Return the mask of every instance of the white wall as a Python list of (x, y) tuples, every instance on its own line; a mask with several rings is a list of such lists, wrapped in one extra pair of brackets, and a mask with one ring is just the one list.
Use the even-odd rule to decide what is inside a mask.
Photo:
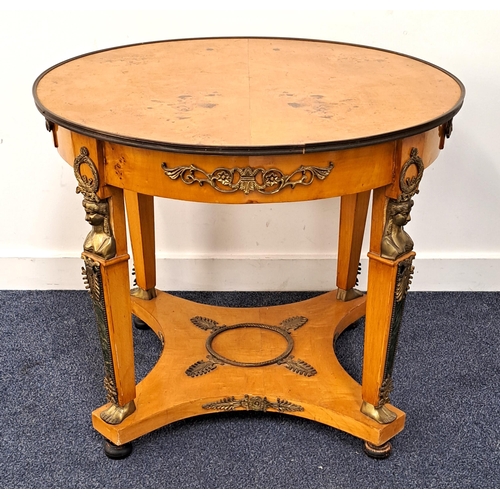
[[(49, 66), (82, 53), (113, 46), (151, 40), (211, 36), (277, 36), (324, 39), (376, 46), (420, 57), (449, 70), (462, 80), (467, 90), (465, 105), (454, 121), (454, 131), (437, 161), (426, 172), (407, 229), (416, 244), (417, 258), (412, 290), (500, 290), (500, 164), (498, 148), (500, 105), (500, 43), (498, 35), (500, 11), (319, 10), (309, 1), (309, 10), (293, 10), (293, 2), (252, 2), (254, 9), (229, 10), (222, 4), (203, 11), (200, 6), (208, 3), (182, 1), (185, 10), (117, 10), (124, 3), (95, 2), (99, 6), (110, 5), (114, 10), (92, 10), (94, 2), (87, 2), (87, 10), (0, 10), (0, 167), (1, 171), (0, 268), (0, 289), (82, 289), (79, 255), (89, 227), (85, 222), (80, 196), (75, 194), (75, 181), (71, 168), (58, 156), (32, 99), (31, 86), (36, 77)], [(338, 199), (285, 205), (212, 206), (159, 199), (157, 206), (159, 285), (163, 289), (274, 290), (323, 290), (334, 288), (338, 217)], [(55, 9), (64, 3), (49, 2)]]

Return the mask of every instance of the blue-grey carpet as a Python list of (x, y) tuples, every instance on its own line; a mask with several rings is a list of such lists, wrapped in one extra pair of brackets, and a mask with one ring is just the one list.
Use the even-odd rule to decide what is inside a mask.
[[(113, 461), (104, 456), (101, 436), (92, 428), (90, 413), (104, 402), (102, 358), (89, 297), (84, 291), (0, 291), (0, 387), (0, 488), (62, 488), (279, 489), (443, 488), (496, 489), (500, 487), (500, 292), (409, 292), (394, 371), (395, 388), (391, 401), (408, 414), (405, 429), (392, 440), (393, 454), (386, 460), (369, 459), (361, 450), (361, 440), (321, 424), (288, 415), (246, 412), (197, 417), (169, 425), (135, 441), (133, 453), (125, 460)], [(308, 298), (312, 293), (192, 293), (179, 294), (194, 300), (223, 305), (268, 305)], [(339, 359), (353, 377), (360, 380), (362, 356), (363, 326), (362, 319), (339, 338), (336, 349)], [(161, 347), (151, 332), (135, 331), (137, 378), (142, 378), (155, 363)]]

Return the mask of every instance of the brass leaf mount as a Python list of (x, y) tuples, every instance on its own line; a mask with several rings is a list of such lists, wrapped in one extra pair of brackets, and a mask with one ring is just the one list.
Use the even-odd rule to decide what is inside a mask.
[(246, 395), (242, 398), (237, 400), (234, 396), (225, 398), (202, 406), (203, 408), (208, 410), (229, 411), (233, 411), (239, 408), (252, 411), (261, 411), (265, 412), (270, 409), (280, 412), (301, 412), (305, 409), (301, 406), (279, 398), (274, 402), (269, 401), (267, 397), (253, 396)]
[[(284, 320), (277, 326), (260, 323), (242, 323), (231, 325), (222, 325), (212, 319), (199, 316), (191, 318), (191, 322), (197, 327), (211, 333), (206, 341), (205, 346), (208, 352), (206, 359), (196, 361), (186, 369), (185, 374), (192, 378), (208, 374), (214, 370), (220, 365), (228, 365), (239, 367), (247, 368), (268, 366), (273, 364), (282, 365), (289, 370), (297, 374), (307, 377), (314, 376), (317, 372), (313, 366), (306, 362), (291, 355), (294, 346), (294, 342), (290, 332), (297, 330), (306, 324), (308, 319), (302, 316), (291, 317)], [(255, 328), (272, 331), (279, 334), (286, 340), (287, 344), (283, 352), (274, 358), (262, 361), (252, 362), (243, 362), (232, 359), (222, 355), (214, 349), (213, 344), (214, 339), (225, 332), (232, 330), (239, 329), (243, 330), (248, 328)], [(242, 336), (242, 342), (244, 342), (244, 336)]]
[(247, 195), (255, 191), (262, 194), (269, 195), (275, 194), (288, 187), (293, 189), (297, 186), (309, 186), (316, 178), (321, 181), (325, 180), (334, 168), (333, 162), (329, 162), (328, 167), (308, 166), (302, 165), (289, 175), (276, 168), (266, 169), (262, 167), (253, 168), (249, 166), (242, 168), (235, 167), (230, 169), (222, 167), (216, 169), (212, 172), (208, 172), (193, 164), (169, 168), (164, 161), (161, 166), (165, 174), (172, 180), (180, 180), (188, 185), (197, 184), (201, 186), (208, 185), (220, 193), (234, 193), (240, 191)]

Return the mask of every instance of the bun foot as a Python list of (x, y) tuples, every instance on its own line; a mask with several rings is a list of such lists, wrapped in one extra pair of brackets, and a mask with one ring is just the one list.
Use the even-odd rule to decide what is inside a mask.
[(116, 445), (105, 439), (104, 442), (104, 452), (107, 457), (111, 459), (118, 460), (126, 458), (131, 454), (132, 450), (132, 443), (127, 443), (123, 445)]
[(377, 446), (365, 441), (363, 445), (363, 450), (367, 456), (377, 459), (384, 459), (390, 456), (392, 450), (392, 446), (390, 442), (388, 442), (380, 446)]
[(151, 328), (142, 320), (135, 316), (133, 316), (133, 323), (135, 327), (141, 330), (150, 330)]

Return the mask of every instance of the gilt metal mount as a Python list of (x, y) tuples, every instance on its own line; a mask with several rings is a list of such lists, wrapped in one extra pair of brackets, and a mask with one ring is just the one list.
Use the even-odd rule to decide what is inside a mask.
[[(381, 256), (391, 260), (395, 260), (399, 257), (411, 251), (414, 245), (412, 238), (404, 231), (404, 226), (411, 220), (410, 213), (414, 203), (412, 197), (419, 192), (418, 188), (424, 172), (424, 165), (422, 160), (418, 154), (417, 148), (412, 148), (409, 158), (402, 167), (399, 180), (400, 194), (397, 199), (390, 199), (387, 205), (385, 226), (381, 244)], [(412, 176), (408, 176), (408, 171), (413, 165), (416, 169), (416, 175)]]
[[(291, 353), (294, 347), (294, 343), (291, 332), (300, 328), (309, 320), (305, 317), (299, 316), (288, 318), (283, 321), (277, 326), (258, 323), (242, 323), (228, 326), (220, 324), (212, 319), (196, 316), (190, 320), (194, 325), (203, 330), (210, 331), (210, 335), (207, 339), (205, 346), (208, 352), (206, 359), (197, 361), (188, 368), (185, 373), (192, 378), (207, 374), (214, 370), (220, 365), (228, 365), (247, 368), (267, 366), (272, 364), (283, 365), (291, 371), (297, 374), (308, 377), (314, 376), (317, 372), (315, 368), (306, 362), (300, 359), (296, 359)], [(215, 338), (226, 331), (246, 328), (257, 328), (272, 331), (282, 336), (286, 340), (287, 345), (284, 351), (279, 355), (271, 359), (257, 362), (242, 362), (230, 359), (222, 355), (215, 350), (213, 346), (213, 342)], [(244, 337), (241, 338), (243, 343)]]
[[(85, 147), (81, 147), (80, 154), (74, 159), (74, 173), (78, 183), (76, 192), (82, 194), (84, 198), (82, 204), (86, 213), (86, 221), (93, 227), (84, 242), (84, 250), (106, 259), (110, 259), (116, 255), (116, 243), (113, 235), (109, 218), (109, 205), (107, 200), (101, 200), (97, 194), (99, 187), (99, 175), (97, 167), (89, 155), (89, 150)], [(82, 172), (82, 165), (86, 165), (92, 175), (88, 176)]]
[(217, 191), (223, 193), (234, 193), (240, 191), (247, 195), (255, 191), (265, 195), (275, 194), (287, 187), (294, 188), (298, 185), (308, 186), (316, 179), (322, 180), (326, 179), (334, 167), (331, 161), (327, 167), (307, 166), (301, 166), (290, 174), (286, 174), (276, 168), (266, 169), (262, 167), (254, 168), (249, 166), (244, 168), (228, 168), (220, 167), (211, 172), (207, 172), (193, 164), (169, 168), (164, 161), (161, 166), (165, 174), (172, 180), (182, 180), (186, 185), (197, 184), (201, 186), (207, 184)]
[(266, 411), (269, 409), (273, 409), (279, 412), (297, 412), (304, 411), (303, 407), (285, 400), (278, 398), (276, 402), (271, 402), (266, 397), (252, 396), (246, 395), (241, 399), (237, 399), (233, 397), (224, 398), (218, 401), (217, 401), (203, 405), (203, 408), (208, 410), (233, 411), (239, 408), (243, 408), (247, 410), (260, 411)]
[(111, 346), (108, 321), (104, 296), (101, 267), (100, 263), (84, 255), (84, 260), (85, 266), (82, 270), (85, 286), (89, 293), (91, 298), (96, 318), (98, 333), (103, 355), (104, 365), (104, 386), (106, 393), (108, 402), (116, 405), (118, 402), (118, 397)]

